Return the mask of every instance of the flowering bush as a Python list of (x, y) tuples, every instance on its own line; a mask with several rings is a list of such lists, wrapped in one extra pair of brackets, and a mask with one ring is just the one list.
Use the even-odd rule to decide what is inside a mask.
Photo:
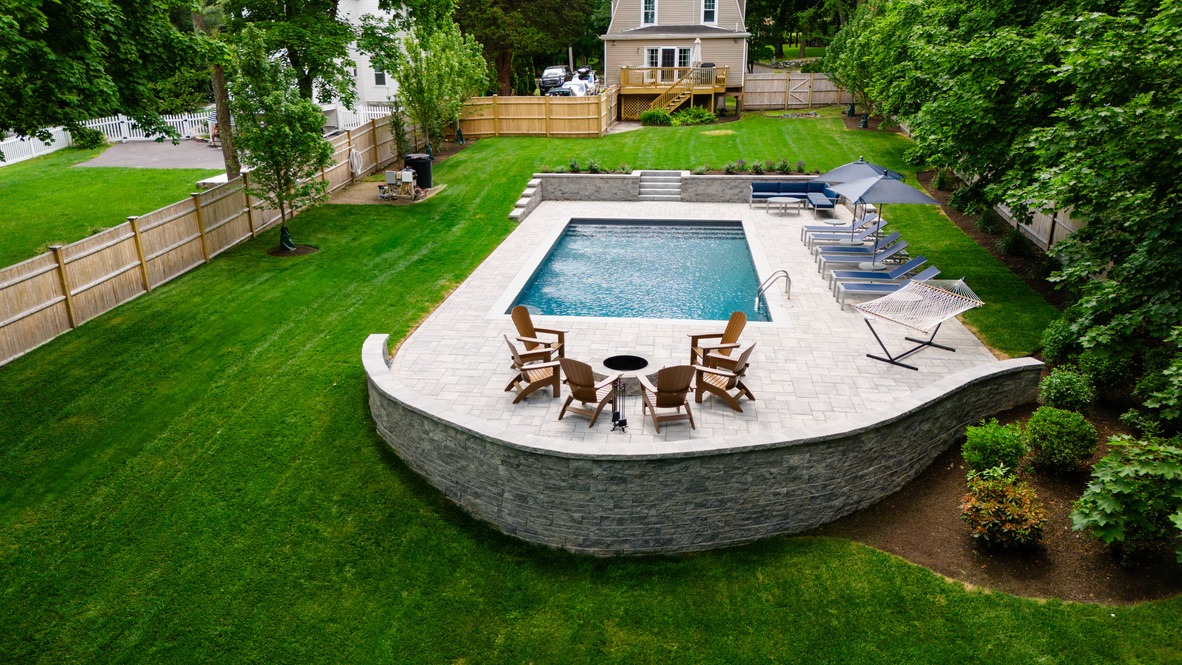
[(1034, 491), (1003, 465), (980, 472), (970, 472), (968, 476), (968, 491), (962, 501), (962, 520), (970, 527), (974, 540), (986, 547), (1010, 548), (1030, 546), (1040, 542), (1046, 521), (1046, 512), (1036, 503), (1037, 499)]

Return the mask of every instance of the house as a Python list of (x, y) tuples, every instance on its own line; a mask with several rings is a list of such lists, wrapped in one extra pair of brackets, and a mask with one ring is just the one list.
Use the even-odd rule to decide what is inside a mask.
[[(374, 67), (367, 55), (359, 51), (355, 42), (349, 45), (349, 57), (355, 64), (353, 72), (357, 97), (352, 111), (337, 102), (322, 105), (326, 118), (326, 126), (332, 128), (349, 129), (373, 118), (388, 115), (389, 98), (397, 91), (397, 85), (391, 75)], [(373, 15), (389, 18), (393, 13), (379, 8), (379, 0), (339, 0), (338, 15), (356, 29), (360, 29), (364, 15)]]
[(634, 120), (648, 108), (663, 108), (671, 112), (685, 104), (706, 105), (712, 109), (727, 96), (740, 97), (746, 65), (748, 32), (745, 27), (745, 0), (612, 0), (610, 25), (606, 34), (599, 36), (604, 43), (604, 78), (607, 85), (619, 85), (621, 117)]

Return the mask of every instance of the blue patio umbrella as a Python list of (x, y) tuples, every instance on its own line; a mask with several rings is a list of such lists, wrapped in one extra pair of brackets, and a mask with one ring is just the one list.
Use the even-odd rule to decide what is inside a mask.
[[(940, 204), (937, 200), (899, 179), (893, 178), (884, 173), (876, 176), (831, 185), (831, 189), (856, 205), (860, 203), (864, 205), (871, 204), (875, 205), (879, 216), (882, 217), (882, 205), (889, 203), (916, 204)], [(869, 269), (881, 269), (884, 265), (871, 262)], [(875, 254), (878, 249), (876, 239)]]
[(845, 183), (883, 175), (895, 180), (904, 180), (904, 175), (876, 164), (867, 162), (860, 156), (858, 160), (841, 166), (819, 175), (815, 179), (819, 181), (830, 183)]

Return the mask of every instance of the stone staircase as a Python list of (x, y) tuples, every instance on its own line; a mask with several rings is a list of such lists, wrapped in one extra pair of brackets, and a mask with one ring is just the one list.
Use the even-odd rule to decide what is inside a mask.
[(681, 187), (681, 175), (679, 171), (642, 171), (640, 175), (639, 192), (639, 201), (680, 201)]

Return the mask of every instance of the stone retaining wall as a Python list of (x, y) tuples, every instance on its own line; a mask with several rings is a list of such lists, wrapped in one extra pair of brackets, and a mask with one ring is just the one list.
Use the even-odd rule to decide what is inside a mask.
[(696, 175), (683, 176), (681, 183), (681, 202), (747, 203), (750, 199), (751, 187), (752, 182), (812, 181), (813, 176), (771, 175), (745, 175)]
[(900, 413), (883, 415), (840, 432), (811, 436), (806, 430), (793, 439), (743, 447), (656, 454), (596, 456), (557, 452), (527, 443), (529, 437), (457, 416), (445, 417), (429, 412), (441, 403), (429, 401), (402, 388), (387, 366), (387, 335), (371, 335), (361, 353), (367, 371), (371, 411), (379, 433), (410, 467), (475, 517), (490, 522), (501, 531), (537, 543), (596, 556), (704, 550), (776, 535), (797, 534), (870, 505), (903, 487), (944, 450), (963, 436), (964, 427), (992, 414), (1034, 401), (1042, 363), (1028, 358), (1003, 361), (942, 379), (905, 401)]
[(639, 201), (639, 171), (631, 174), (582, 174), (540, 173), (533, 176), (541, 181), (540, 191), (542, 200), (609, 201)]

